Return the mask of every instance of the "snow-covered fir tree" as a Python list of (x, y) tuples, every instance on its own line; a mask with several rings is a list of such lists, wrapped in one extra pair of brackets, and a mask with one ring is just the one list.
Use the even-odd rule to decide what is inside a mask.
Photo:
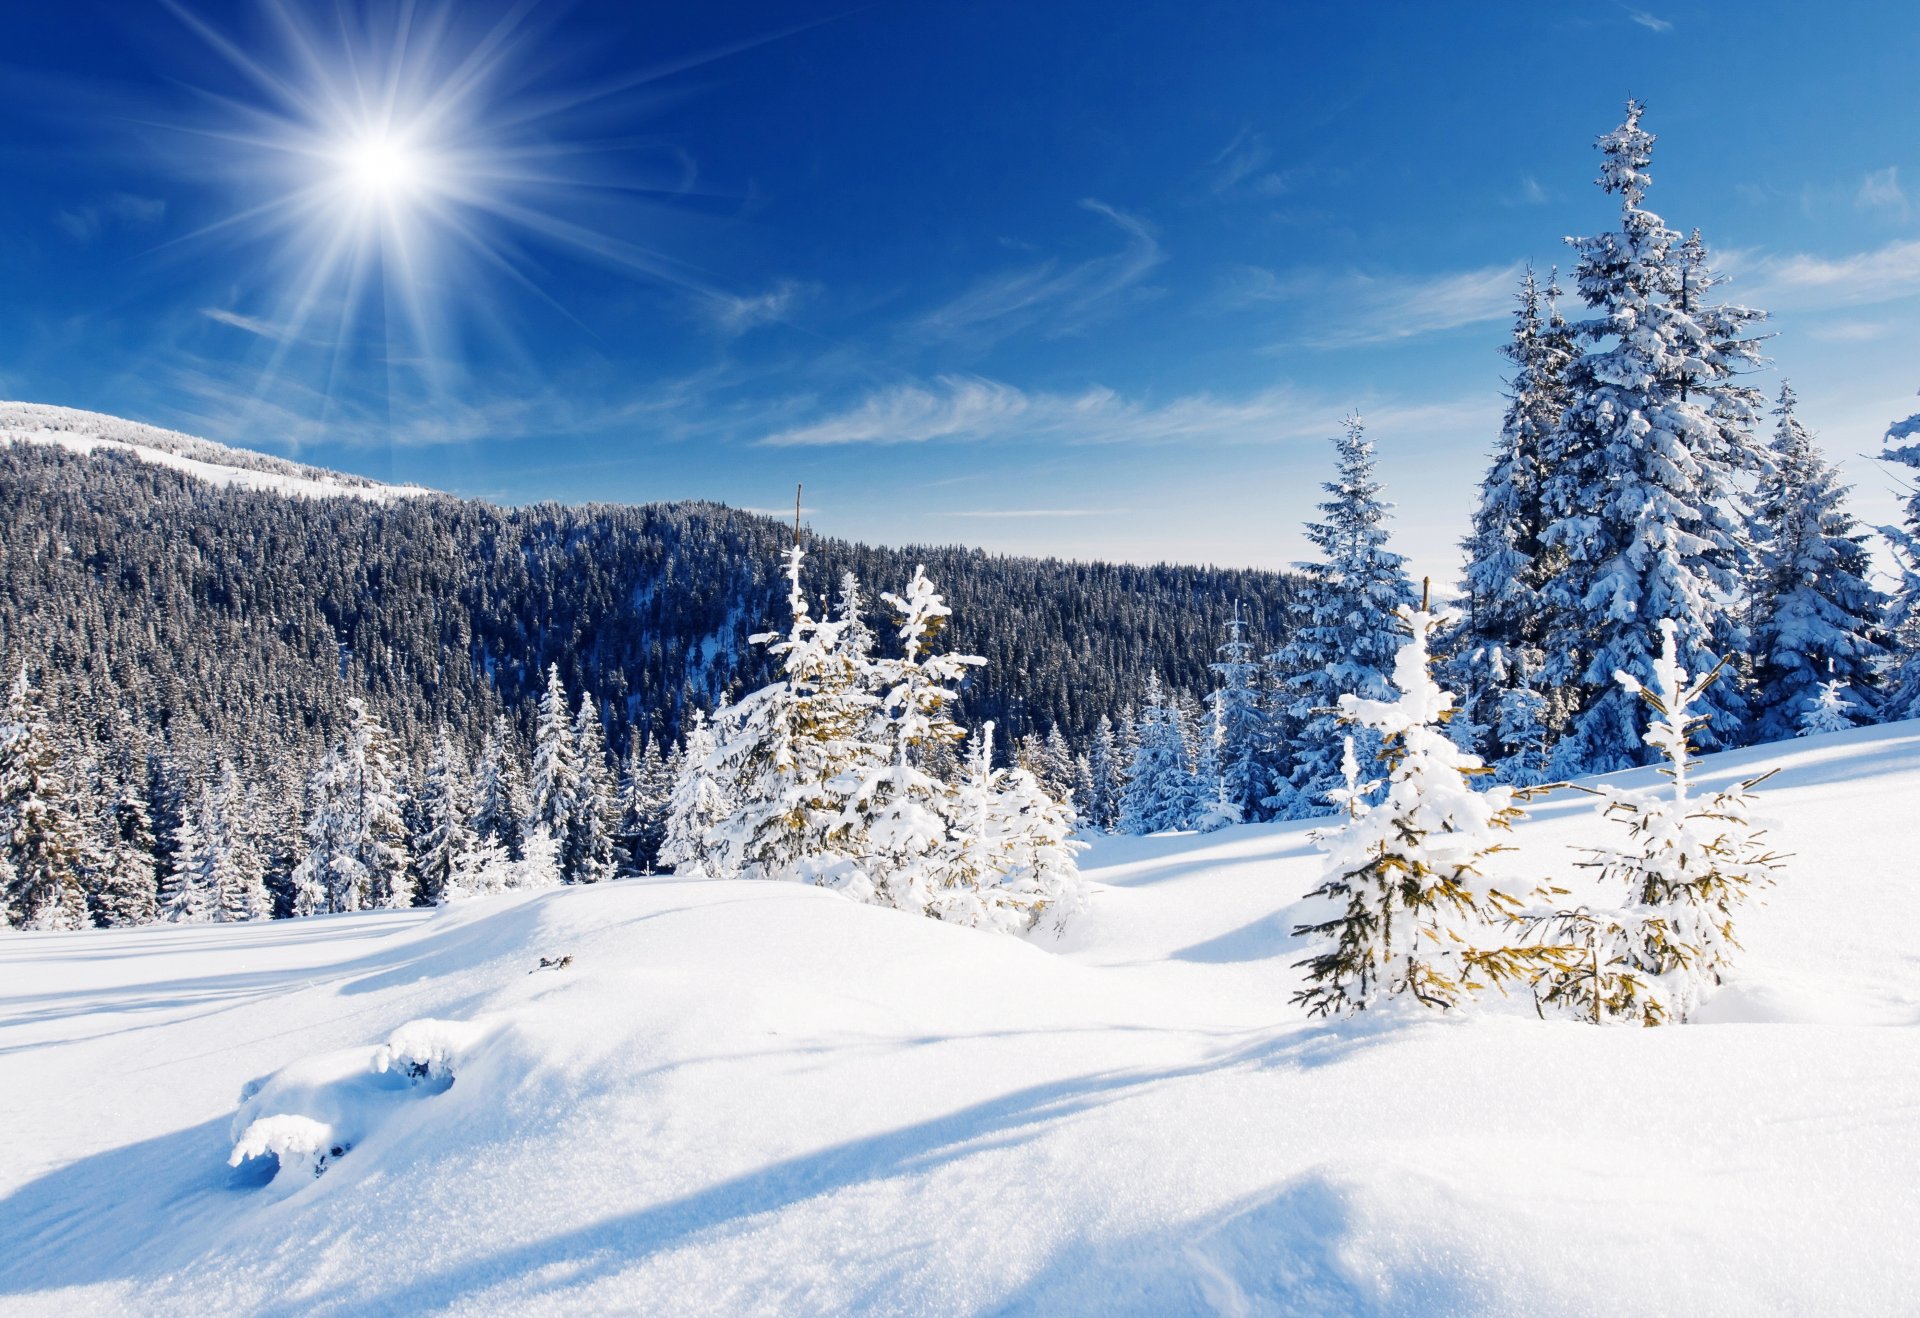
[(715, 773), (716, 742), (704, 711), (695, 709), (671, 793), (659, 862), (679, 876), (699, 878), (726, 877), (713, 844), (708, 841), (710, 833), (729, 816), (733, 807)]
[[(1643, 205), (1654, 138), (1640, 126), (1642, 105), (1630, 100), (1625, 123), (1599, 140), (1604, 159), (1599, 185), (1621, 203), (1620, 228), (1575, 242), (1579, 293), (1595, 315), (1574, 327), (1584, 350), (1567, 369), (1570, 404), (1546, 444), (1543, 549), (1553, 564), (1540, 590), (1544, 626), (1554, 641), (1544, 677), (1575, 713), (1555, 759), (1560, 772), (1605, 771), (1645, 762), (1635, 700), (1610, 680), (1615, 670), (1648, 671), (1650, 622), (1674, 619), (1685, 663), (1698, 667), (1743, 647), (1735, 606), (1748, 562), (1735, 502), (1735, 483), (1765, 465), (1753, 431), (1760, 400), (1737, 376), (1760, 362), (1751, 329), (1762, 313), (1713, 302), (1714, 278), (1697, 239), (1685, 240)], [(1746, 720), (1744, 693), (1730, 680), (1710, 693), (1701, 734), (1711, 746), (1735, 744)]]
[(619, 825), (616, 836), (616, 853), (622, 874), (651, 874), (659, 863), (673, 790), (678, 774), (679, 749), (670, 758), (662, 755), (657, 741), (645, 748), (635, 736), (620, 775), (618, 805)]
[(1168, 697), (1156, 672), (1152, 675), (1135, 723), (1135, 747), (1121, 803), (1120, 828), (1128, 833), (1147, 834), (1187, 827), (1200, 804), (1191, 766), (1191, 750), (1183, 730), (1177, 702)]
[[(1343, 783), (1340, 765), (1345, 737), (1337, 710), (1341, 695), (1385, 699), (1401, 638), (1394, 621), (1398, 611), (1416, 601), (1402, 556), (1387, 549), (1389, 510), (1374, 470), (1374, 451), (1358, 416), (1351, 416), (1336, 441), (1337, 475), (1322, 486), (1331, 497), (1317, 506), (1326, 520), (1306, 525), (1306, 535), (1321, 553), (1316, 561), (1295, 565), (1305, 577), (1303, 597), (1294, 607), (1298, 625), (1291, 641), (1267, 660), (1274, 673), (1281, 730), (1287, 738), (1290, 763), (1276, 780), (1266, 807), (1285, 818), (1305, 818), (1331, 810), (1328, 794)], [(1379, 746), (1370, 731), (1357, 739), (1357, 752), (1370, 777)]]
[(1209, 666), (1219, 683), (1208, 697), (1208, 719), (1203, 736), (1211, 751), (1212, 775), (1201, 785), (1219, 804), (1229, 808), (1234, 819), (1244, 821), (1259, 818), (1271, 781), (1271, 735), (1261, 690), (1263, 666), (1255, 656), (1255, 646), (1246, 638), (1246, 621), (1237, 601), (1216, 661)]
[(219, 826), (208, 829), (209, 820), (215, 813), (208, 785), (202, 782), (190, 811), (178, 823), (171, 869), (160, 889), (159, 918), (170, 923), (210, 923), (218, 917), (218, 902), (215, 887), (214, 864), (219, 845)]
[(871, 690), (869, 668), (843, 646), (844, 623), (814, 619), (802, 585), (804, 550), (797, 543), (786, 551), (789, 623), (786, 633), (762, 633), (750, 638), (778, 661), (782, 677), (733, 704), (715, 723), (717, 776), (734, 809), (709, 836), (717, 872), (730, 876), (817, 881), (828, 886), (860, 882), (855, 851), (846, 838), (849, 805), (866, 769), (886, 759), (886, 749), (870, 739), (876, 696)]
[(1877, 634), (1884, 602), (1868, 580), (1872, 567), (1864, 535), (1844, 506), (1847, 489), (1796, 416), (1794, 391), (1783, 381), (1774, 415), (1778, 418), (1769, 468), (1760, 480), (1753, 501), (1757, 561), (1753, 586), (1752, 648), (1757, 739), (1774, 741), (1792, 736), (1828, 681), (1838, 681), (1857, 703), (1870, 698), (1883, 652)]
[(461, 877), (473, 864), (473, 855), (479, 843), (471, 824), (473, 808), (464, 754), (455, 739), (443, 728), (439, 733), (415, 799), (419, 828), (412, 845), (418, 900), (432, 905), (442, 901), (450, 887), (459, 887)]
[(574, 742), (574, 721), (557, 663), (549, 666), (547, 682), (538, 706), (530, 786), (529, 827), (543, 827), (561, 849), (564, 857), (579, 788), (579, 757)]
[(583, 692), (576, 711), (571, 738), (575, 759), (575, 779), (563, 832), (560, 836), (560, 863), (562, 878), (569, 883), (593, 883), (613, 878), (615, 871), (614, 831), (619, 821), (619, 802), (606, 751), (604, 731), (596, 703)]
[(1112, 719), (1103, 713), (1095, 728), (1086, 757), (1088, 782), (1084, 796), (1076, 794), (1075, 803), (1082, 822), (1094, 828), (1110, 831), (1118, 827), (1126, 780), (1124, 762)]
[(1387, 773), (1385, 799), (1368, 805), (1363, 770), (1347, 737), (1341, 740), (1340, 785), (1328, 794), (1347, 819), (1317, 836), (1325, 857), (1322, 883), (1308, 895), (1333, 902), (1338, 909), (1328, 919), (1300, 925), (1294, 935), (1331, 940), (1331, 945), (1303, 962), (1309, 983), (1293, 997), (1314, 1014), (1354, 1012), (1402, 994), (1432, 1008), (1456, 1006), (1486, 982), (1520, 976), (1535, 957), (1529, 950), (1486, 947), (1478, 936), (1493, 921), (1510, 915), (1514, 902), (1489, 884), (1481, 867), (1502, 845), (1500, 836), (1520, 814), (1509, 786), (1476, 791), (1472, 780), (1485, 771), (1479, 758), (1459, 748), (1443, 728), (1453, 700), (1432, 678), (1429, 646), (1440, 618), (1425, 609), (1402, 609), (1408, 635), (1395, 660), (1392, 682), (1398, 694), (1383, 700), (1341, 696), (1340, 712), (1354, 726), (1378, 736)]
[(391, 736), (358, 697), (348, 699), (349, 726), (345, 740), (328, 755), (309, 782), (305, 831), (308, 849), (294, 876), (296, 914), (407, 907), (413, 899), (405, 821), (402, 812), (403, 790)]
[(57, 744), (38, 690), (23, 664), (10, 683), (4, 710), (0, 710), (0, 854), (5, 857), (8, 885), (4, 893), (6, 917), (16, 926), (37, 929), (80, 929), (89, 924), (82, 868), (87, 852), (83, 822), (75, 815)]
[(159, 876), (155, 831), (140, 780), (144, 777), (127, 768), (115, 776), (118, 783), (116, 794), (106, 805), (102, 822), (105, 841), (105, 860), (96, 880), (89, 887), (89, 903), (95, 923), (109, 927), (139, 925), (157, 919)]
[(266, 887), (266, 862), (247, 824), (251, 812), (240, 774), (232, 763), (222, 758), (215, 773), (202, 839), (210, 854), (208, 870), (216, 920), (228, 922), (268, 919), (272, 914), (272, 902)]
[(1462, 542), (1466, 563), (1461, 585), (1462, 613), (1448, 647), (1447, 678), (1462, 693), (1460, 710), (1452, 726), (1457, 741), (1464, 726), (1484, 731), (1467, 747), (1498, 761), (1520, 756), (1512, 773), (1521, 776), (1532, 748), (1507, 740), (1507, 730), (1528, 732), (1526, 722), (1513, 717), (1540, 696), (1536, 678), (1545, 658), (1539, 589), (1554, 565), (1543, 549), (1543, 454), (1568, 403), (1566, 371), (1574, 353), (1570, 330), (1558, 310), (1559, 287), (1552, 276), (1542, 291), (1530, 267), (1523, 276), (1511, 339), (1502, 351), (1513, 366), (1502, 425), (1487, 472), (1480, 484), (1470, 533)]
[(1846, 684), (1836, 679), (1821, 684), (1817, 695), (1800, 717), (1797, 735), (1807, 736), (1847, 730), (1856, 725), (1855, 708), (1846, 695)]
[[(1890, 652), (1885, 665), (1885, 693), (1882, 712), (1887, 719), (1920, 718), (1920, 473), (1916, 473), (1906, 499), (1903, 525), (1880, 528), (1897, 561), (1899, 578), (1886, 609), (1885, 622)], [(1885, 438), (1884, 458), (1920, 470), (1920, 412), (1890, 426)]]
[(950, 710), (969, 668), (986, 662), (977, 656), (944, 652), (935, 647), (952, 611), (918, 565), (904, 592), (882, 596), (897, 618), (901, 657), (879, 663), (881, 736), (891, 753), (887, 762), (868, 766), (846, 808), (842, 845), (858, 857), (858, 877), (844, 885), (851, 896), (917, 914), (934, 914), (940, 882), (933, 856), (948, 839), (947, 786), (921, 768), (923, 747), (962, 740), (964, 736)]
[(1706, 720), (1704, 694), (1725, 669), (1719, 662), (1701, 676), (1691, 676), (1682, 664), (1678, 623), (1661, 619), (1661, 648), (1651, 663), (1648, 683), (1626, 673), (1615, 674), (1619, 684), (1653, 712), (1644, 739), (1660, 753), (1670, 789), (1663, 793), (1627, 789), (1609, 784), (1598, 789), (1601, 815), (1625, 827), (1628, 837), (1623, 844), (1594, 848), (1592, 863), (1624, 899), (1622, 907), (1559, 914), (1559, 934), (1573, 937), (1583, 955), (1545, 977), (1536, 990), (1541, 999), (1595, 1020), (1620, 1019), (1650, 1025), (1685, 1021), (1724, 976), (1737, 949), (1733, 920), (1739, 908), (1772, 880), (1781, 863), (1752, 817), (1753, 789), (1765, 774), (1699, 798), (1694, 796), (1692, 739)]
[(508, 860), (520, 860), (526, 825), (533, 812), (512, 733), (504, 716), (497, 717), (485, 740), (473, 778), (471, 829), (479, 844), (493, 843)]

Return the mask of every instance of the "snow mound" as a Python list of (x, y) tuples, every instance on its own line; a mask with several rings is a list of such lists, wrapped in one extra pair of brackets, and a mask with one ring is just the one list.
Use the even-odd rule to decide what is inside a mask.
[[(1325, 1023), (1291, 1008), (1318, 859), (1301, 825), (1243, 825), (1204, 835), (1100, 839), (1082, 863), (1096, 890), (1062, 937), (1025, 940), (942, 925), (796, 885), (662, 879), (496, 896), (431, 911), (0, 937), (0, 1309), (56, 1312), (1287, 1313), (1898, 1312), (1916, 1293), (1920, 1058), (1920, 854), (1911, 845), (1912, 803), (1920, 791), (1920, 722), (1820, 736), (1703, 760), (1702, 791), (1781, 765), (1762, 795), (1790, 868), (1742, 922), (1736, 974), (1686, 1027), (1614, 1030), (1537, 1016), (1523, 996), (1449, 1013), (1389, 1012)], [(1514, 862), (1573, 863), (1595, 834), (1591, 799), (1551, 800), (1517, 830)], [(529, 973), (565, 954), (565, 973)]]
[(0, 401), (0, 442), (52, 445), (84, 455), (102, 451), (118, 452), (151, 464), (168, 467), (215, 486), (246, 488), (302, 498), (350, 497), (379, 502), (432, 494), (425, 486), (381, 484), (367, 478), (306, 465), (103, 414), (43, 404)]

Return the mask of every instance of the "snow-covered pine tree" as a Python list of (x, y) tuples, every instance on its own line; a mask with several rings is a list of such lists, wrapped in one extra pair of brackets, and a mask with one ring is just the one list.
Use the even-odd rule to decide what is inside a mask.
[(714, 771), (716, 741), (703, 710), (694, 710), (671, 795), (659, 862), (680, 877), (709, 878), (733, 876), (720, 868), (721, 862), (708, 838), (710, 832), (729, 817), (732, 807)]
[(1501, 761), (1526, 751), (1505, 739), (1504, 728), (1525, 729), (1513, 720), (1509, 696), (1521, 691), (1537, 695), (1529, 681), (1545, 659), (1539, 590), (1552, 564), (1543, 553), (1543, 454), (1569, 400), (1565, 375), (1574, 351), (1569, 330), (1556, 305), (1560, 290), (1552, 275), (1543, 291), (1528, 267), (1521, 284), (1511, 340), (1502, 350), (1513, 367), (1502, 426), (1487, 473), (1481, 482), (1470, 534), (1461, 543), (1467, 559), (1461, 585), (1462, 615), (1448, 647), (1447, 678), (1462, 694), (1460, 712), (1451, 726), (1458, 741), (1463, 724), (1486, 729), (1485, 743), (1468, 747)]
[(1121, 803), (1120, 828), (1127, 833), (1148, 834), (1187, 827), (1196, 812), (1196, 791), (1176, 701), (1168, 697), (1156, 672), (1152, 675), (1135, 723), (1135, 749)]
[(1884, 651), (1876, 637), (1884, 602), (1868, 580), (1872, 568), (1864, 534), (1845, 507), (1846, 488), (1795, 414), (1795, 397), (1789, 383), (1782, 383), (1774, 414), (1778, 419), (1769, 468), (1759, 482), (1752, 504), (1758, 556), (1753, 587), (1752, 644), (1757, 740), (1778, 740), (1793, 736), (1826, 682), (1837, 682), (1857, 699), (1869, 698)]
[(460, 877), (470, 869), (478, 840), (470, 824), (473, 811), (464, 753), (445, 727), (439, 730), (416, 800), (420, 829), (413, 842), (417, 898), (424, 904), (442, 903), (450, 887), (458, 886)]
[(1245, 822), (1259, 818), (1271, 779), (1270, 728), (1261, 697), (1262, 665), (1255, 656), (1255, 646), (1246, 639), (1246, 622), (1237, 601), (1216, 661), (1209, 666), (1219, 682), (1208, 698), (1208, 723), (1204, 736), (1212, 748), (1215, 780), (1201, 785), (1219, 802), (1231, 808), (1234, 817)]
[(562, 878), (569, 883), (593, 883), (613, 878), (615, 871), (613, 832), (619, 821), (619, 804), (607, 757), (604, 731), (596, 703), (583, 691), (571, 731), (577, 773), (564, 835), (560, 835)]
[[(1920, 718), (1920, 474), (1916, 474), (1906, 501), (1903, 526), (1881, 527), (1881, 532), (1892, 549), (1899, 568), (1899, 580), (1886, 607), (1885, 626), (1890, 643), (1885, 668), (1885, 692), (1881, 713), (1887, 720)], [(1920, 412), (1890, 426), (1885, 438), (1884, 458), (1920, 470)]]
[(564, 874), (566, 862), (565, 852), (574, 812), (574, 803), (579, 787), (579, 755), (574, 743), (574, 725), (566, 694), (556, 663), (549, 666), (547, 682), (538, 706), (530, 787), (531, 807), (529, 826), (543, 826), (561, 849), (561, 863)]
[(849, 657), (857, 664), (864, 663), (872, 654), (875, 637), (865, 618), (867, 604), (862, 588), (855, 574), (849, 569), (841, 574), (833, 618), (842, 628), (841, 643)]
[(248, 804), (243, 784), (234, 765), (223, 758), (218, 762), (205, 841), (210, 853), (210, 877), (216, 920), (231, 922), (272, 918), (272, 903), (266, 887), (266, 862), (247, 825)]
[(716, 722), (715, 772), (732, 806), (732, 814), (707, 834), (716, 871), (741, 877), (815, 882), (828, 886), (863, 882), (847, 837), (847, 806), (866, 769), (886, 758), (885, 750), (870, 740), (872, 710), (877, 703), (869, 670), (841, 645), (844, 624), (813, 619), (802, 585), (803, 550), (797, 542), (787, 552), (789, 623), (787, 633), (760, 633), (751, 638), (779, 661), (783, 677), (745, 697)]
[(117, 776), (117, 792), (107, 804), (104, 822), (106, 863), (88, 898), (96, 924), (112, 927), (146, 924), (157, 918), (159, 875), (151, 816), (142, 790), (144, 774), (136, 775), (129, 764)]
[[(1267, 658), (1279, 696), (1279, 711), (1289, 742), (1291, 764), (1265, 805), (1284, 818), (1304, 818), (1330, 811), (1328, 793), (1342, 785), (1340, 764), (1345, 736), (1337, 709), (1340, 696), (1351, 694), (1370, 701), (1386, 698), (1400, 638), (1393, 618), (1416, 601), (1402, 556), (1387, 549), (1389, 505), (1374, 474), (1374, 450), (1357, 415), (1348, 417), (1342, 435), (1334, 441), (1338, 463), (1336, 479), (1322, 486), (1332, 497), (1318, 505), (1326, 520), (1306, 525), (1306, 534), (1322, 555), (1317, 561), (1296, 565), (1306, 578), (1302, 599), (1294, 607), (1300, 623), (1288, 645)], [(1363, 767), (1371, 777), (1379, 745), (1370, 732), (1355, 739)]]
[(40, 694), (23, 664), (10, 684), (4, 709), (0, 711), (0, 855), (4, 855), (10, 875), (4, 898), (6, 916), (15, 926), (38, 929), (80, 929), (90, 924), (81, 867), (86, 851), (83, 822), (75, 816), (53, 733)]
[(1773, 881), (1782, 859), (1764, 843), (1764, 831), (1752, 820), (1753, 788), (1771, 774), (1764, 774), (1696, 800), (1692, 793), (1692, 738), (1706, 718), (1703, 696), (1725, 667), (1718, 662), (1702, 676), (1691, 677), (1681, 663), (1677, 622), (1661, 619), (1661, 651), (1650, 661), (1650, 684), (1622, 671), (1615, 680), (1654, 712), (1644, 738), (1665, 760), (1662, 771), (1672, 784), (1665, 794), (1602, 786), (1600, 814), (1627, 827), (1626, 844), (1592, 849), (1602, 880), (1623, 888), (1624, 904), (1620, 909), (1561, 913), (1559, 934), (1584, 952), (1572, 966), (1549, 972), (1535, 989), (1542, 1001), (1568, 1006), (1590, 1019), (1621, 1018), (1648, 1025), (1685, 1021), (1724, 975), (1737, 948), (1733, 921), (1738, 908)]
[(921, 769), (923, 747), (965, 738), (949, 712), (968, 669), (985, 663), (980, 657), (938, 651), (934, 647), (952, 612), (919, 565), (903, 593), (882, 595), (895, 614), (901, 657), (877, 664), (881, 734), (892, 751), (889, 762), (868, 766), (847, 805), (842, 835), (847, 850), (858, 858), (859, 885), (847, 884), (849, 895), (916, 914), (930, 913), (938, 883), (931, 857), (948, 839), (947, 786)]
[(619, 784), (619, 827), (616, 841), (621, 873), (631, 875), (652, 874), (659, 863), (674, 785), (678, 777), (677, 761), (682, 757), (677, 747), (671, 759), (662, 755), (657, 739), (650, 747), (643, 747), (637, 735), (632, 740)]
[(545, 824), (536, 822), (528, 828), (523, 841), (523, 854), (521, 860), (512, 866), (512, 887), (523, 889), (541, 889), (559, 886), (563, 883), (560, 867), (560, 842), (547, 828)]
[(348, 699), (349, 725), (344, 741), (328, 755), (309, 782), (305, 832), (309, 850), (294, 874), (295, 914), (411, 906), (413, 891), (397, 761), (391, 736), (357, 696)]
[(171, 872), (162, 883), (159, 918), (172, 923), (209, 923), (218, 918), (219, 906), (215, 875), (221, 830), (210, 784), (203, 781), (197, 787), (193, 800), (177, 827)]
[(494, 843), (508, 860), (520, 860), (526, 825), (532, 811), (511, 730), (504, 716), (497, 716), (484, 744), (474, 775), (471, 828), (479, 844)]
[[(1598, 185), (1621, 200), (1620, 229), (1575, 241), (1579, 292), (1595, 315), (1574, 328), (1585, 349), (1567, 369), (1571, 401), (1546, 446), (1543, 548), (1553, 565), (1541, 588), (1545, 627), (1554, 640), (1544, 678), (1577, 713), (1556, 754), (1556, 769), (1565, 774), (1608, 771), (1644, 762), (1635, 701), (1609, 680), (1616, 670), (1646, 671), (1650, 621), (1674, 619), (1685, 662), (1696, 667), (1741, 648), (1744, 638), (1734, 608), (1748, 561), (1735, 504), (1735, 480), (1764, 468), (1753, 428), (1759, 397), (1736, 377), (1760, 361), (1750, 330), (1762, 313), (1711, 301), (1714, 279), (1697, 238), (1685, 241), (1643, 205), (1654, 138), (1640, 127), (1642, 105), (1630, 100), (1624, 124), (1598, 140), (1605, 157)], [(1701, 733), (1714, 746), (1734, 744), (1746, 722), (1744, 695), (1729, 681), (1710, 694)]]
[(1460, 749), (1443, 728), (1453, 700), (1433, 679), (1428, 648), (1439, 618), (1425, 609), (1401, 609), (1409, 635), (1396, 657), (1392, 682), (1398, 694), (1385, 700), (1341, 696), (1342, 717), (1379, 737), (1387, 776), (1385, 799), (1368, 807), (1362, 767), (1345, 737), (1341, 747), (1341, 785), (1328, 794), (1347, 819), (1316, 838), (1325, 858), (1322, 883), (1308, 896), (1329, 899), (1340, 908), (1331, 918), (1297, 927), (1294, 935), (1332, 939), (1332, 946), (1301, 962), (1310, 983), (1292, 998), (1316, 1015), (1364, 1010), (1389, 997), (1406, 995), (1431, 1008), (1456, 1006), (1486, 982), (1519, 977), (1541, 958), (1536, 949), (1480, 947), (1474, 937), (1483, 927), (1512, 913), (1515, 903), (1488, 883), (1480, 866), (1503, 847), (1499, 837), (1520, 814), (1512, 789), (1503, 785), (1476, 792), (1472, 779), (1485, 771), (1479, 758)]
[(1847, 730), (1856, 725), (1853, 715), (1854, 705), (1846, 698), (1846, 683), (1836, 679), (1821, 684), (1817, 695), (1800, 717), (1797, 735), (1807, 736)]
[(1087, 756), (1090, 785), (1084, 802), (1076, 798), (1082, 822), (1110, 832), (1118, 826), (1125, 785), (1124, 763), (1112, 720), (1104, 713), (1095, 728)]

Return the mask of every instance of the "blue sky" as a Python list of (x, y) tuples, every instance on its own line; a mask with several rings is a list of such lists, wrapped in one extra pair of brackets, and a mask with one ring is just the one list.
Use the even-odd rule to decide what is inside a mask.
[(1021, 552), (1280, 566), (1295, 558), (1341, 415), (1366, 415), (1415, 565), (1446, 576), (1500, 408), (1500, 346), (1519, 265), (1565, 263), (1561, 237), (1610, 225), (1592, 143), (1638, 95), (1658, 139), (1649, 204), (1677, 228), (1701, 227), (1742, 299), (1774, 311), (1772, 354), (1875, 521), (1892, 516), (1892, 478), (1863, 457), (1920, 386), (1920, 112), (1911, 79), (1920, 15), (1887, 5), (1196, 5), (1191, 3), (619, 4), (465, 7), (439, 26), (423, 5), (400, 53), (390, 8), (76, 1), (9, 14), (0, 201), (0, 394), (112, 412), (346, 469), (506, 501), (704, 497), (777, 510), (802, 479), (819, 530), (881, 542), (962, 542)]

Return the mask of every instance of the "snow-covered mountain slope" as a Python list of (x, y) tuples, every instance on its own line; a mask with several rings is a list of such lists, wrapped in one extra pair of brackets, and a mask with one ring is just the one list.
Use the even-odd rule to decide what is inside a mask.
[[(1095, 902), (1057, 947), (949, 928), (797, 887), (661, 879), (476, 902), (444, 911), (0, 938), (0, 1309), (168, 1312), (1086, 1312), (1865, 1313), (1906, 1309), (1920, 1285), (1920, 970), (1919, 725), (1908, 722), (1708, 760), (1709, 782), (1782, 764), (1763, 796), (1791, 868), (1741, 929), (1746, 959), (1698, 1024), (1649, 1031), (1537, 1019), (1525, 1001), (1326, 1025), (1287, 1005), (1315, 858), (1299, 826), (1100, 842), (1088, 856)], [(226, 1165), (239, 1129), (269, 1114), (324, 1120), (347, 1149), (319, 1175)], [(1514, 863), (1566, 866), (1597, 827), (1587, 800), (1568, 797), (1522, 828)], [(376, 1047), (423, 1018), (400, 1038), (388, 1071), (374, 1070)], [(405, 1080), (407, 1058), (433, 1059), (425, 1083)]]
[(432, 493), (422, 486), (383, 484), (361, 477), (298, 463), (103, 414), (43, 404), (0, 401), (0, 442), (50, 444), (83, 454), (103, 450), (123, 452), (142, 461), (173, 468), (209, 483), (308, 497), (349, 496), (380, 502)]

